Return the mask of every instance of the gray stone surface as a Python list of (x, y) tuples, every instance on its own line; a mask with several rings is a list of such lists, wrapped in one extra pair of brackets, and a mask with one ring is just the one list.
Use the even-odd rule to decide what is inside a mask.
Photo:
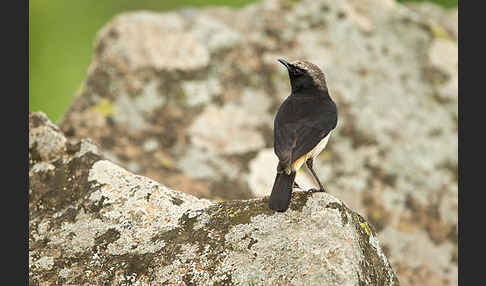
[[(448, 11), (430, 4), (403, 5), (391, 0), (351, 0), (341, 1), (319, 0), (267, 0), (239, 9), (217, 8), (199, 10), (193, 9), (163, 13), (141, 12), (122, 14), (112, 20), (100, 31), (87, 77), (75, 102), (59, 125), (68, 138), (91, 138), (110, 159), (123, 167), (173, 188), (204, 198), (223, 200), (245, 199), (268, 195), (276, 170), (268, 161), (257, 163), (273, 155), (267, 151), (273, 147), (272, 123), (278, 106), (289, 93), (287, 72), (275, 59), (306, 59), (320, 66), (326, 74), (331, 95), (338, 105), (339, 121), (326, 149), (314, 164), (319, 176), (330, 194), (337, 197), (352, 209), (364, 215), (376, 229), (386, 251), (394, 254), (389, 258), (403, 285), (457, 285), (457, 163), (458, 105), (457, 8)], [(444, 257), (450, 257), (449, 267), (436, 269), (419, 251), (411, 254), (416, 263), (400, 254), (407, 237), (426, 233), (426, 237), (417, 241), (417, 248), (444, 252)], [(385, 229), (393, 229), (397, 239), (385, 239)], [(47, 147), (53, 153), (65, 144), (60, 141)], [(149, 139), (159, 141), (156, 148), (145, 143)]]
[(103, 158), (96, 145), (89, 140), (74, 142), (68, 139), (41, 113), (31, 113), (29, 117), (33, 127), (28, 131), (44, 139), (47, 145), (65, 139), (66, 149), (57, 148), (57, 153), (38, 145), (30, 146), (29, 153), (39, 153), (40, 158), (46, 158), (44, 153), (50, 154), (52, 159), (31, 161), (29, 171), (30, 186), (29, 195), (29, 285), (312, 285), (398, 285), (398, 281), (378, 241), (376, 233), (364, 218), (350, 209), (342, 202), (327, 193), (312, 194), (304, 192), (295, 192), (289, 211), (285, 213), (276, 213), (268, 208), (268, 198), (222, 202), (213, 202), (170, 189), (146, 177), (136, 175)]

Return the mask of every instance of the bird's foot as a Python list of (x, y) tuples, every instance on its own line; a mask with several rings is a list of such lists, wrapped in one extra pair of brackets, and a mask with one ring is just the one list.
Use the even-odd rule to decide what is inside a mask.
[(319, 189), (311, 188), (313, 189), (309, 189), (308, 192), (312, 193), (321, 192), (328, 192), (324, 189)]

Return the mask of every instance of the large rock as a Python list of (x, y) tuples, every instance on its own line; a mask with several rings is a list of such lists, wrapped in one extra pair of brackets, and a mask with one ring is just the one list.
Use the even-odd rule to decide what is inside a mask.
[(29, 178), (30, 182), (29, 197), (29, 285), (297, 285), (398, 285), (398, 281), (379, 244), (373, 227), (361, 216), (329, 194), (295, 193), (289, 210), (282, 214), (268, 209), (268, 197), (246, 201), (212, 202), (170, 189), (146, 177), (133, 174), (105, 159), (95, 144), (88, 140), (70, 141), (41, 113), (31, 113), (29, 117), (30, 127), (30, 139), (43, 145), (29, 145)]
[[(338, 106), (339, 122), (327, 148), (315, 164), (319, 176), (331, 194), (341, 199), (352, 209), (365, 215), (374, 226), (403, 285), (457, 284), (457, 110), (458, 96), (457, 47), (457, 9), (448, 11), (430, 4), (405, 6), (392, 0), (350, 0), (342, 1), (320, 0), (268, 0), (240, 9), (216, 8), (201, 10), (188, 9), (166, 13), (137, 12), (119, 15), (104, 27), (98, 35), (92, 62), (78, 97), (59, 125), (68, 138), (90, 138), (99, 145), (105, 157), (131, 171), (198, 197), (222, 200), (245, 199), (268, 195), (275, 175), (273, 148), (272, 121), (278, 106), (290, 92), (286, 70), (277, 62), (277, 58), (306, 59), (321, 66), (326, 74), (331, 94)], [(56, 150), (58, 142), (44, 148)], [(426, 249), (442, 255), (432, 257)]]

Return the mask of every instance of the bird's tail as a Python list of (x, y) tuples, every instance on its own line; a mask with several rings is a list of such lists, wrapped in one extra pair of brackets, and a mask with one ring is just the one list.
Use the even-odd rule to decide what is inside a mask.
[(294, 171), (289, 174), (287, 174), (284, 172), (277, 174), (269, 200), (269, 208), (276, 211), (285, 212), (288, 208), (290, 203), (292, 191), (296, 174), (296, 172)]

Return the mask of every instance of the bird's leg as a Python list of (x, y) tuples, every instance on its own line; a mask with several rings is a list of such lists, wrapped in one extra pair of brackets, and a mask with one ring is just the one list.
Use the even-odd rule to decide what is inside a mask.
[(313, 159), (311, 156), (306, 162), (306, 164), (309, 169), (314, 177), (318, 183), (320, 188), (319, 190), (311, 189), (310, 192), (326, 192), (326, 191), (323, 187), (313, 168)]

